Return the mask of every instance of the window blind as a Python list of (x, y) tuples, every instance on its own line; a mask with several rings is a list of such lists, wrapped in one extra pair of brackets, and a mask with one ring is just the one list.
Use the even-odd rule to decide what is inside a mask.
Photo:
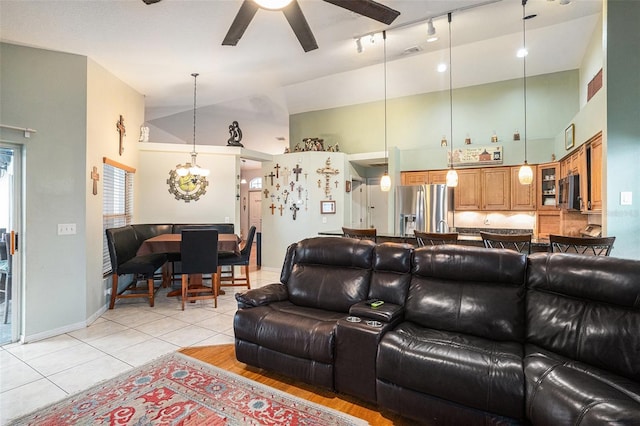
[(135, 170), (105, 159), (103, 166), (102, 180), (103, 184), (103, 276), (109, 275), (112, 270), (106, 236), (106, 229), (119, 227), (128, 225), (132, 223), (134, 193), (133, 186)]

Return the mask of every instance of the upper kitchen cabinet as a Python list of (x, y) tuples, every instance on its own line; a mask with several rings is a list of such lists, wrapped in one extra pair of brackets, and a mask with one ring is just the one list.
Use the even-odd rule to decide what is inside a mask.
[(553, 162), (551, 163), (541, 164), (537, 166), (537, 186), (537, 206), (538, 210), (556, 210), (559, 208), (558, 203), (558, 196), (559, 190), (558, 181), (560, 177), (560, 169), (559, 162)]
[(509, 210), (511, 205), (511, 171), (509, 167), (497, 167), (482, 170), (482, 183), (481, 187), (482, 201), (482, 210), (494, 211), (505, 210)]
[(534, 165), (532, 168), (534, 174), (532, 183), (527, 185), (521, 184), (518, 177), (520, 166), (511, 167), (511, 189), (510, 210), (532, 211), (536, 209), (536, 191), (538, 178), (537, 177), (536, 168)]
[(602, 133), (599, 133), (587, 143), (586, 151), (587, 173), (587, 209), (591, 211), (602, 211), (602, 163), (603, 159), (602, 146)]
[(459, 179), (458, 184), (454, 191), (454, 202), (456, 211), (466, 211), (481, 210), (481, 203), (482, 169), (458, 169), (457, 171)]
[(407, 172), (401, 172), (401, 185), (418, 185), (427, 184), (428, 180), (429, 172), (427, 171), (411, 171)]
[(428, 176), (428, 183), (431, 184), (446, 184), (446, 176), (448, 172), (448, 170), (436, 170), (434, 171), (429, 171)]

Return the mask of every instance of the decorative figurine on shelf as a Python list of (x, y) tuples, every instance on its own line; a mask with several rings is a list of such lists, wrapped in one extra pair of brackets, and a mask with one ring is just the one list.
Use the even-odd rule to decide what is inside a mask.
[(229, 131), (230, 137), (228, 140), (228, 146), (236, 146), (243, 147), (243, 144), (241, 144), (242, 136), (242, 132), (237, 121), (233, 121), (231, 125), (229, 127)]

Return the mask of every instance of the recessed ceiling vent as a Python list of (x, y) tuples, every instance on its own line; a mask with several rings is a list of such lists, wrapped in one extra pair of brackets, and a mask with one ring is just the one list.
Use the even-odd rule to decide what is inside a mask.
[(418, 46), (414, 46), (412, 47), (407, 48), (403, 51), (403, 55), (409, 55), (421, 52), (423, 50), (422, 47)]

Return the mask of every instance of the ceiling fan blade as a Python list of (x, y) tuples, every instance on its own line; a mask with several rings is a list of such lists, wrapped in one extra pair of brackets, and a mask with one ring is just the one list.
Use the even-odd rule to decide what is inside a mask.
[(387, 6), (372, 0), (324, 0), (324, 1), (346, 9), (356, 13), (370, 18), (388, 25), (392, 23), (400, 14), (400, 12), (388, 7)]
[(162, 0), (142, 0), (145, 4), (150, 5), (158, 2)]
[(242, 36), (258, 10), (257, 4), (249, 0), (244, 0), (242, 5), (230, 27), (222, 43), (224, 45), (235, 46)]
[(309, 25), (297, 1), (298, 0), (293, 0), (290, 4), (283, 9), (284, 14), (305, 52), (317, 49), (318, 47), (317, 43)]

